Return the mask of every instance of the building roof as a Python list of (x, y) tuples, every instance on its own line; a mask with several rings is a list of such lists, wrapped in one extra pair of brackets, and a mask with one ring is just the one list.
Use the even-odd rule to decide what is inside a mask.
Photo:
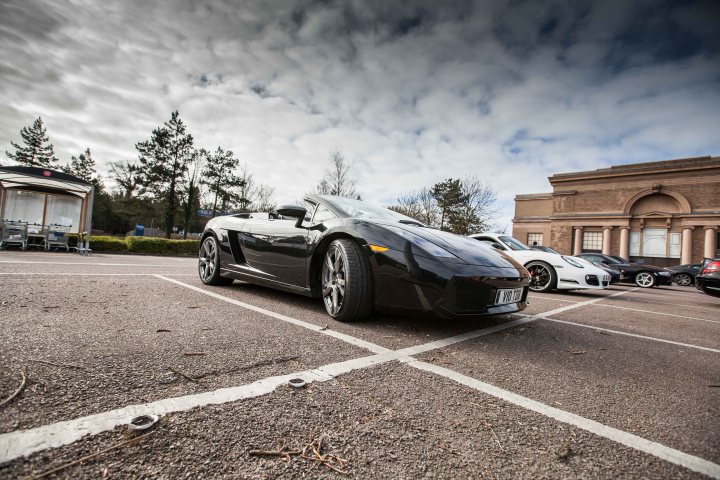
[(23, 186), (45, 188), (65, 191), (83, 197), (93, 190), (92, 184), (74, 176), (58, 171), (34, 167), (18, 166), (9, 166), (7, 167), (0, 167), (0, 183), (4, 188), (21, 187)]
[(684, 171), (700, 170), (711, 168), (720, 168), (720, 157), (705, 156), (671, 160), (620, 165), (595, 170), (555, 174), (548, 178), (551, 184), (586, 179), (594, 179), (610, 177), (641, 175), (648, 173), (677, 172)]

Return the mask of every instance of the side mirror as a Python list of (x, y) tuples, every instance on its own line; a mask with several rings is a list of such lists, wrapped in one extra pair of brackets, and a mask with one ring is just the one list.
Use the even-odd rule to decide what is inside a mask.
[(296, 205), (283, 205), (276, 209), (277, 213), (285, 217), (289, 217), (297, 219), (295, 226), (296, 228), (300, 228), (305, 218), (307, 211), (304, 207)]

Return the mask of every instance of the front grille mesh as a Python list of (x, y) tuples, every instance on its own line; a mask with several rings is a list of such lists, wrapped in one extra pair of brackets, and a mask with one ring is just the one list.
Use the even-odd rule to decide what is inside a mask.
[(494, 288), (471, 278), (456, 277), (447, 285), (443, 305), (450, 311), (458, 313), (465, 312), (482, 312), (486, 310), (489, 304), (493, 303)]

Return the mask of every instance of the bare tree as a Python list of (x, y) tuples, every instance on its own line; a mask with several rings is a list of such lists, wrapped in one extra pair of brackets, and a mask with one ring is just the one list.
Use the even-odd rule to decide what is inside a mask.
[(274, 193), (274, 187), (264, 184), (259, 184), (256, 190), (255, 201), (253, 208), (254, 211), (263, 212), (273, 212), (276, 208), (276, 204), (272, 197), (273, 197)]
[(440, 212), (437, 204), (429, 188), (423, 188), (419, 190), (405, 194), (399, 197), (396, 205), (389, 206), (390, 209), (407, 216), (415, 219), (427, 225), (435, 227), (439, 227)]
[(132, 198), (138, 189), (141, 189), (142, 187), (139, 177), (139, 167), (128, 160), (123, 161), (110, 162), (110, 168), (111, 176), (119, 188), (121, 195), (125, 198)]
[(481, 181), (477, 176), (467, 176), (462, 181), (462, 192), (466, 200), (463, 204), (461, 210), (461, 220), (455, 228), (455, 233), (466, 235), (493, 230), (496, 226), (495, 221), (498, 215), (498, 210), (496, 206), (497, 200), (497, 195), (495, 189)]
[(336, 150), (330, 153), (330, 167), (325, 173), (323, 177), (315, 189), (315, 193), (326, 195), (331, 195), (354, 198), (361, 198), (356, 188), (357, 180), (352, 169), (353, 165), (347, 161), (341, 152)]
[(238, 208), (242, 211), (249, 211), (256, 198), (258, 187), (255, 182), (252, 173), (250, 173), (246, 164), (241, 168), (239, 177), (240, 181), (238, 188), (238, 200), (237, 198)]

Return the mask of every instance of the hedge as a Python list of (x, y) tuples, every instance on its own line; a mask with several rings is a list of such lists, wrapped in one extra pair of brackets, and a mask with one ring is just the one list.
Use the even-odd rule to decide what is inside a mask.
[[(139, 237), (131, 236), (126, 238), (127, 248), (128, 252), (137, 253), (166, 254), (193, 255), (197, 255), (200, 245), (200, 240), (176, 240), (160, 238), (146, 237)], [(91, 249), (96, 250), (93, 245), (91, 240)]]
[[(200, 240), (177, 240), (149, 237), (138, 237), (130, 236), (125, 239), (111, 236), (92, 236), (90, 239), (90, 246), (92, 251), (97, 252), (124, 252), (150, 254), (185, 255), (197, 255), (200, 245)], [(77, 235), (70, 235), (68, 244), (72, 247), (77, 245)]]

